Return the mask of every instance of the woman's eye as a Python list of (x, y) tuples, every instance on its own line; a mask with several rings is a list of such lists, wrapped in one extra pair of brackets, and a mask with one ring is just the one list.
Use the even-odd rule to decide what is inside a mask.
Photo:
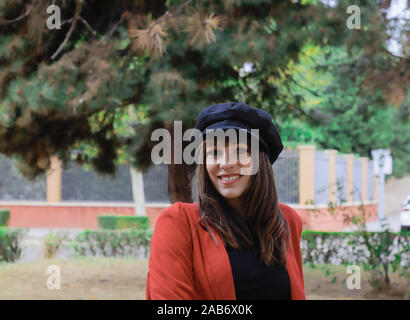
[[(207, 156), (211, 156), (214, 157), (218, 156), (218, 149), (213, 149), (215, 150), (211, 150), (207, 152)], [(247, 154), (249, 150), (241, 148), (240, 149), (236, 149), (236, 152), (237, 156), (238, 156), (242, 154)]]
[(217, 150), (212, 150), (207, 153), (209, 157), (210, 156), (216, 156), (217, 154)]

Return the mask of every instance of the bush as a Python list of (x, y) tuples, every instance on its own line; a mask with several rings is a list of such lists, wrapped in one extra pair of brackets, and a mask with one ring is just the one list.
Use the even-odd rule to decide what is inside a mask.
[(68, 235), (65, 233), (61, 233), (55, 232), (57, 233), (50, 232), (48, 235), (43, 238), (44, 242), (44, 257), (47, 259), (54, 257), (62, 245), (67, 239)]
[(117, 229), (134, 229), (147, 230), (149, 226), (149, 216), (127, 216), (105, 215), (99, 215), (98, 218), (98, 222), (99, 228), (112, 230)]
[(8, 223), (10, 216), (10, 211), (7, 209), (0, 209), (0, 227), (9, 225), (8, 224)]
[(409, 266), (410, 258), (409, 244), (410, 240), (410, 232), (399, 232), (401, 233), (390, 232), (390, 243), (384, 241), (386, 236), (385, 232), (332, 232), (308, 231), (303, 231), (301, 243), (302, 259), (304, 263), (335, 264), (354, 264), (361, 263), (371, 265), (375, 259), (372, 247), (378, 248), (377, 254), (380, 256), (384, 255), (390, 262), (397, 261), (399, 255), (401, 266)]
[(26, 229), (14, 228), (0, 228), (0, 262), (14, 262), (19, 259), (21, 255), (22, 245), (22, 239)]
[(369, 232), (364, 230), (353, 232), (325, 232), (303, 231), (301, 243), (302, 259), (304, 263), (309, 263), (313, 266), (318, 263), (321, 264), (361, 264), (370, 275), (370, 283), (372, 287), (379, 290), (390, 286), (389, 274), (390, 270), (397, 271), (400, 266), (402, 271), (401, 275), (405, 275), (410, 265), (410, 232), (404, 231), (398, 233), (389, 231), (387, 228), (384, 232)]
[(129, 229), (123, 230), (92, 230), (94, 231), (87, 230), (79, 234), (71, 243), (71, 245), (77, 254), (88, 256), (125, 257), (139, 257), (141, 248), (144, 250), (144, 256), (147, 258), (151, 239), (153, 233), (152, 229), (143, 230)]

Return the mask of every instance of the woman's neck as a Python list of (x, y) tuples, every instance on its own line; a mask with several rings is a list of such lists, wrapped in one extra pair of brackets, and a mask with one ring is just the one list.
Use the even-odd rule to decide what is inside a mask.
[(247, 207), (244, 203), (244, 201), (240, 198), (236, 198), (234, 199), (226, 199), (227, 202), (235, 211), (236, 212), (244, 218), (246, 214)]

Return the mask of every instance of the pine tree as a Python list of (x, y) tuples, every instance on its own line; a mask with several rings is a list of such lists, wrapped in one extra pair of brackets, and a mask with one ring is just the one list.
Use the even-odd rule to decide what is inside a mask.
[[(173, 132), (173, 120), (183, 120), (184, 129), (193, 127), (199, 111), (207, 105), (241, 98), (244, 102), (267, 109), (274, 118), (285, 113), (304, 121), (312, 116), (303, 109), (301, 96), (283, 96), (278, 89), (278, 78), (282, 87), (289, 88), (293, 82), (292, 76), (286, 73), (290, 61), (297, 61), (299, 53), (307, 42), (317, 45), (346, 46), (349, 52), (354, 52), (364, 83), (363, 90), (385, 89), (384, 96), (402, 103), (409, 81), (407, 69), (409, 57), (388, 59), (389, 53), (385, 47), (387, 19), (382, 9), (389, 6), (390, 1), (358, 0), (362, 15), (362, 30), (349, 30), (346, 26), (346, 9), (350, 1), (340, 0), (335, 8), (315, 0), (290, 1), (250, 0), (198, 1), (160, 1), (136, 0), (132, 1), (60, 0), (2, 0), (0, 4), (0, 153), (21, 158), (23, 172), (28, 177), (34, 177), (48, 168), (50, 156), (56, 154), (65, 161), (70, 160), (74, 148), (78, 162), (91, 164), (100, 173), (113, 173), (120, 150), (127, 150), (130, 162), (144, 170), (151, 164), (150, 151), (154, 142), (150, 141), (151, 132), (157, 128), (165, 128)], [(169, 168), (171, 201), (190, 201), (189, 174), (191, 170), (184, 164), (171, 164)], [(51, 15), (46, 9), (54, 3), (61, 11), (61, 29), (48, 30), (46, 22)], [(255, 68), (253, 72), (240, 76), (245, 62), (252, 62)], [(133, 125), (134, 130), (125, 130), (118, 127)], [(92, 149), (92, 156), (84, 150), (84, 145)], [(385, 88), (386, 76), (390, 85)], [(130, 114), (129, 122), (123, 121)]]

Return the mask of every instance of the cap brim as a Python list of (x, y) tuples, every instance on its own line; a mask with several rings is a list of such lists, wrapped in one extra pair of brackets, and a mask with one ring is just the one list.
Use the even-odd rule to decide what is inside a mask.
[(202, 131), (202, 135), (205, 136), (207, 131), (208, 130), (225, 129), (229, 129), (244, 130), (250, 135), (259, 140), (260, 143), (262, 147), (265, 151), (269, 149), (268, 148), (266, 144), (262, 138), (258, 135), (256, 135), (252, 132), (250, 128), (246, 128), (238, 126), (232, 125), (219, 125), (215, 124), (208, 127), (206, 129)]

